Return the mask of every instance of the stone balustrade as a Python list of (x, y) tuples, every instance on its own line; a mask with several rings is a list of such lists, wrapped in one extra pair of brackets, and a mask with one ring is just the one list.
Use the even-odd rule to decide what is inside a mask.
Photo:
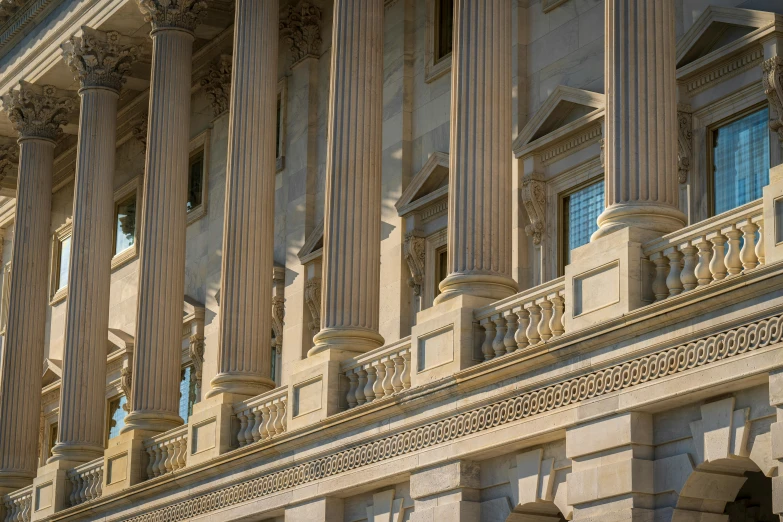
[(147, 475), (149, 479), (184, 468), (186, 464), (188, 430), (187, 432), (188, 425), (183, 425), (146, 440), (144, 444), (144, 448), (147, 453), (148, 457)]
[(643, 245), (644, 253), (654, 266), (654, 277), (648, 290), (651, 297), (658, 301), (708, 285), (714, 282), (742, 274), (765, 263), (765, 248), (763, 238), (763, 205), (760, 199), (669, 234)]
[(29, 522), (31, 518), (33, 485), (26, 487), (5, 495), (4, 501), (6, 512), (4, 522)]
[(235, 413), (240, 423), (240, 427), (237, 433), (237, 440), (240, 447), (260, 441), (269, 439), (286, 431), (288, 387), (279, 387), (237, 404), (234, 408)]
[(73, 469), (68, 472), (68, 477), (71, 483), (71, 493), (69, 497), (70, 505), (74, 506), (99, 498), (102, 494), (102, 487), (104, 471), (104, 458), (102, 457), (81, 465)]
[(346, 398), (348, 407), (352, 408), (387, 397), (411, 387), (411, 353), (410, 338), (408, 337), (389, 345), (383, 346), (344, 362), (341, 369), (343, 373), (350, 383)]
[(475, 311), (474, 317), (485, 330), (485, 340), (482, 345), (482, 351), (486, 361), (509, 353), (542, 343), (562, 335), (565, 330), (563, 319), (565, 308), (565, 292), (564, 279), (563, 277), (524, 291)]

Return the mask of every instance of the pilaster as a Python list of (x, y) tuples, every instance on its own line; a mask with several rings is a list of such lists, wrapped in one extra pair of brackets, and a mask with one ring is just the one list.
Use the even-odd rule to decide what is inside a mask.
[(435, 466), (412, 473), (410, 479), (410, 494), (414, 501), (415, 507), (410, 516), (410, 522), (431, 522), (436, 521), (471, 522), (480, 520), (481, 508), (479, 491), (480, 485), (480, 467), (476, 462), (459, 460)]

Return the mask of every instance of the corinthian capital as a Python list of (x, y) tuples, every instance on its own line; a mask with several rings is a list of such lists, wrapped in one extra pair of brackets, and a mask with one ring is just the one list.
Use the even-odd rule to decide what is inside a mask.
[(102, 32), (86, 27), (82, 27), (82, 37), (73, 36), (69, 41), (62, 44), (63, 56), (66, 63), (75, 74), (80, 83), (82, 88), (91, 87), (104, 87), (119, 91), (125, 81), (125, 75), (139, 56), (139, 48), (135, 45), (122, 43), (120, 34), (116, 32)]
[(229, 110), (232, 66), (232, 58), (228, 55), (221, 55), (215, 63), (210, 68), (207, 74), (200, 82), (211, 102), (214, 116), (217, 116)]
[(762, 63), (763, 72), (762, 79), (764, 89), (770, 105), (771, 110), (770, 129), (777, 132), (781, 141), (783, 141), (783, 57), (779, 56), (775, 56)]
[(322, 42), (320, 34), (321, 10), (307, 0), (302, 0), (293, 7), (289, 7), (286, 17), (281, 18), (279, 27), (281, 34), (289, 44), (293, 63), (294, 64), (309, 56), (318, 56)]
[(140, 9), (144, 16), (146, 21), (152, 24), (153, 29), (175, 28), (193, 32), (200, 20), (207, 6), (206, 0), (137, 0)]
[(9, 118), (22, 138), (44, 138), (53, 140), (57, 139), (62, 132), (61, 126), (68, 122), (68, 118), (74, 111), (77, 105), (75, 97), (66, 91), (61, 91), (52, 86), (39, 86), (22, 81), (18, 90), (11, 91), (2, 97), (4, 109), (7, 113)]

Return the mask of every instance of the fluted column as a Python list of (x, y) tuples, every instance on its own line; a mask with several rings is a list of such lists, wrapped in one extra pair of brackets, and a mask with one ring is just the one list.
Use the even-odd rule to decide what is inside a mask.
[(193, 31), (207, 3), (200, 0), (138, 0), (140, 8), (152, 25), (151, 35), (153, 43), (147, 149), (145, 165), (146, 176), (143, 194), (138, 296), (131, 409), (125, 421), (124, 433), (135, 429), (165, 431), (183, 423), (178, 413), (180, 371), (180, 351), (184, 289), (187, 186)]
[(449, 165), (448, 256), (449, 275), (439, 284), (441, 292), (436, 303), (464, 294), (495, 299), (503, 298), (516, 293), (517, 286), (511, 276), (512, 256), (512, 172), (511, 167), (512, 155), (510, 134), (512, 127), (512, 19), (511, 2), (492, 0), (454, 0), (455, 17), (452, 62), (451, 125)]
[(210, 396), (225, 392), (252, 396), (274, 387), (274, 378), (271, 374), (271, 316), (269, 311), (272, 294), (272, 280), (274, 237), (274, 188), (276, 168), (276, 125), (279, 0), (237, 0), (235, 15), (231, 97), (221, 284), (220, 345), (218, 372), (211, 382)]
[(632, 226), (664, 234), (685, 226), (686, 217), (678, 208), (677, 130), (675, 64), (675, 15), (674, 0), (606, 0), (605, 67), (606, 103), (605, 130), (605, 209), (598, 219), (599, 230), (592, 235), (594, 240), (621, 228)]
[(63, 46), (64, 58), (79, 80), (81, 101), (73, 208), (73, 225), (65, 331), (65, 340), (57, 444), (53, 447), (51, 460), (88, 461), (103, 454), (105, 433), (104, 416), (105, 404), (106, 348), (109, 314), (110, 275), (113, 229), (113, 180), (115, 167), (117, 100), (126, 73), (138, 54), (138, 47), (121, 44), (119, 33), (103, 33), (84, 27), (82, 38), (74, 37)]
[(384, 343), (379, 333), (381, 150), (384, 0), (335, 0), (329, 106), (329, 146), (327, 154), (326, 197), (324, 240), (321, 330), (314, 338), (315, 345), (308, 355), (334, 348), (364, 353)]
[(14, 260), (11, 281), (8, 318), (2, 365), (3, 375), (0, 379), (0, 492), (19, 488), (31, 483), (36, 473), (44, 342), (48, 296), (51, 194), (55, 141), (76, 105), (74, 98), (64, 97), (52, 86), (39, 87), (22, 81), (20, 89), (3, 96), (4, 108), (19, 134), (19, 168), (13, 244)]

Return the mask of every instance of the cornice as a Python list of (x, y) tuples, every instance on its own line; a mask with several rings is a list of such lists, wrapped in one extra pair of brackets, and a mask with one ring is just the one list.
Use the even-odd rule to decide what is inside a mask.
[(764, 55), (763, 48), (759, 44), (738, 55), (734, 55), (719, 61), (707, 67), (703, 67), (694, 73), (684, 74), (678, 74), (678, 80), (684, 84), (688, 95), (694, 95), (712, 87), (717, 83), (725, 81), (746, 71), (758, 66), (762, 63)]
[(21, 7), (0, 27), (0, 57), (6, 54), (7, 51), (27, 33), (26, 29), (37, 20), (44, 18), (59, 5), (64, 1), (62, 0), (29, 0)]

